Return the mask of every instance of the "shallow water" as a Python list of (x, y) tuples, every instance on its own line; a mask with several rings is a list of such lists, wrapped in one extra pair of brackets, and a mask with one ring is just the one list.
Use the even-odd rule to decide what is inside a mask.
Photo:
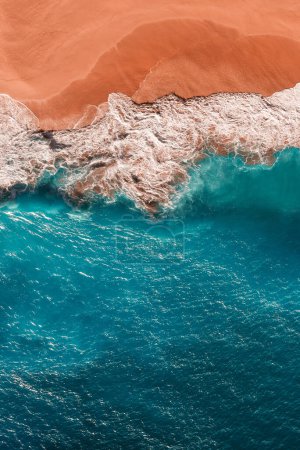
[(46, 194), (25, 197), (3, 205), (0, 211), (0, 358), (0, 448), (6, 449), (161, 449), (299, 449), (299, 400), (300, 190), (300, 153), (294, 148), (280, 154), (274, 167), (246, 167), (240, 159), (215, 157), (208, 158), (193, 172), (189, 189), (182, 192), (173, 211), (156, 220), (149, 220), (124, 200), (112, 205), (99, 205), (85, 211), (72, 210), (61, 201)]

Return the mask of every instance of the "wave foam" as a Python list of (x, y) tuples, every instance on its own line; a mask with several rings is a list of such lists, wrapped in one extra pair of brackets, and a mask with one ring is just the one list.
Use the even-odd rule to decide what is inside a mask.
[(300, 147), (300, 83), (292, 89), (285, 90), (268, 97), (252, 94), (220, 94), (183, 100), (175, 96), (164, 97), (151, 104), (138, 105), (123, 94), (110, 94), (107, 109), (99, 108), (99, 117), (95, 116), (94, 124), (83, 128), (52, 132), (39, 131), (37, 118), (23, 105), (2, 94), (0, 104), (0, 189), (2, 197), (13, 196), (18, 192), (33, 189), (47, 175), (51, 178), (56, 175), (58, 188), (64, 196), (77, 202), (88, 201), (96, 194), (111, 200), (120, 192), (134, 201), (136, 205), (150, 212), (156, 212), (161, 206), (170, 207), (178, 185), (189, 180), (188, 169), (207, 156), (207, 150), (224, 155), (232, 153), (242, 156), (248, 164), (271, 163), (275, 152), (285, 147)]

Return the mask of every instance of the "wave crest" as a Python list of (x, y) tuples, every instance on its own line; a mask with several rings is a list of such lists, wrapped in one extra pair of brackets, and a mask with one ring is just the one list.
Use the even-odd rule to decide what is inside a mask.
[(221, 94), (184, 100), (174, 96), (164, 97), (152, 104), (137, 105), (125, 95), (110, 94), (107, 108), (95, 123), (84, 128), (52, 132), (39, 130), (36, 118), (25, 106), (7, 97), (0, 105), (0, 113), (2, 117), (0, 132), (0, 189), (2, 196), (13, 196), (20, 191), (33, 190), (48, 173), (48, 180), (55, 176), (57, 189), (67, 198), (77, 202), (89, 201), (95, 196), (100, 195), (112, 201), (118, 193), (124, 194), (144, 210), (153, 213), (164, 207), (171, 207), (179, 184), (189, 181), (188, 171), (199, 161), (207, 157), (207, 149), (218, 155), (241, 155), (248, 164), (270, 164), (276, 151), (289, 147), (300, 147), (300, 84), (294, 88), (277, 93), (269, 98), (254, 94)]

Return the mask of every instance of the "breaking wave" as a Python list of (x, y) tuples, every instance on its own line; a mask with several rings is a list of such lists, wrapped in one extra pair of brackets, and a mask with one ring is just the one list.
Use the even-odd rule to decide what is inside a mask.
[(191, 178), (188, 187), (182, 190), (175, 204), (176, 213), (187, 214), (193, 214), (197, 212), (236, 211), (248, 210), (254, 212), (260, 211), (265, 214), (270, 212), (295, 213), (300, 213), (300, 150), (296, 148), (289, 148), (277, 153), (273, 165), (262, 164), (254, 165), (247, 165), (239, 156), (220, 156), (212, 155), (205, 159), (195, 168), (190, 173)]

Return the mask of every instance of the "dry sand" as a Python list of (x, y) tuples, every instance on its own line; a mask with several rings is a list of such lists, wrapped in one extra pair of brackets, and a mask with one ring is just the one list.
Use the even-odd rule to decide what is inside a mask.
[[(300, 0), (197, 0), (61, 0), (2, 0), (0, 4), (0, 92), (8, 94), (27, 105), (40, 118), (40, 125), (45, 128), (58, 128), (73, 127), (88, 106), (107, 102), (108, 95), (113, 92), (121, 92), (131, 97), (137, 102), (151, 102), (160, 97), (173, 92), (184, 98), (220, 92), (252, 92), (267, 95), (293, 86), (300, 81)], [(97, 109), (89, 108), (82, 125), (92, 121)]]

